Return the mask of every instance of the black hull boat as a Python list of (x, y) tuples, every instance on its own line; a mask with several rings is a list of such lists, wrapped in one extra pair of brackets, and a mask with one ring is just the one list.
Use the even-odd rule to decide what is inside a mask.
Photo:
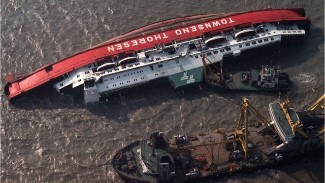
[[(304, 112), (296, 112), (295, 109), (291, 108), (288, 99), (284, 102), (274, 102), (269, 104), (270, 119), (264, 118), (245, 98), (243, 101), (239, 119), (235, 130), (231, 129), (216, 129), (216, 131), (208, 133), (196, 133), (189, 135), (177, 135), (167, 140), (162, 132), (153, 132), (148, 139), (141, 140), (130, 144), (118, 151), (112, 160), (112, 165), (121, 178), (128, 182), (148, 182), (152, 183), (171, 182), (194, 182), (209, 178), (213, 178), (238, 172), (250, 171), (257, 168), (275, 166), (299, 159), (303, 156), (324, 148), (324, 113), (315, 113), (315, 109), (323, 105), (325, 95), (323, 95), (322, 100), (317, 101), (318, 105)], [(248, 114), (256, 116), (260, 121), (256, 123), (249, 123)]]

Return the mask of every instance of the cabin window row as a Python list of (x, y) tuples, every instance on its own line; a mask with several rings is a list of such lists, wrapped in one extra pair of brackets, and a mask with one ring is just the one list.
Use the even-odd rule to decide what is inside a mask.
[[(225, 49), (220, 49), (220, 51), (219, 49), (220, 53), (224, 53), (226, 51), (230, 51), (231, 49), (231, 47), (225, 47)], [(206, 54), (207, 56), (211, 56), (213, 54), (217, 54), (218, 52), (219, 51), (215, 50), (211, 52), (207, 52)], [(195, 54), (195, 58), (198, 58), (199, 56), (202, 57), (202, 54), (198, 55), (200, 56), (196, 55)]]
[[(124, 82), (120, 82), (119, 85), (123, 85), (124, 83)], [(111, 85), (114, 87), (115, 87), (118, 85), (116, 84)], [(127, 81), (126, 82), (127, 83), (131, 83), (131, 81), (129, 80)], [(146, 78), (144, 77), (139, 78), (142, 80)], [(138, 81), (138, 79), (134, 79), (134, 81)], [(105, 87), (108, 88), (108, 86)]]
[[(141, 71), (139, 71), (127, 74), (124, 74), (123, 77), (128, 77), (126, 76), (134, 75), (139, 73), (143, 73), (142, 69)], [(114, 80), (116, 78), (113, 77), (111, 78), (110, 79), (110, 80)], [(115, 77), (118, 79), (122, 77), (120, 76)]]
[(297, 30), (291, 30), (293, 31), (289, 30), (287, 31), (282, 31), (282, 33), (301, 33), (303, 31), (300, 30), (295, 31)]
[[(251, 44), (254, 45), (258, 43), (262, 43), (264, 41), (264, 42), (268, 42), (270, 40), (267, 38), (263, 39), (263, 40), (261, 39), (256, 41), (258, 42), (255, 41), (248, 43), (245, 44), (245, 46), (250, 46)], [(244, 46), (240, 44), (239, 47), (240, 48), (242, 48)], [(272, 37), (270, 39), (272, 41), (275, 39)]]

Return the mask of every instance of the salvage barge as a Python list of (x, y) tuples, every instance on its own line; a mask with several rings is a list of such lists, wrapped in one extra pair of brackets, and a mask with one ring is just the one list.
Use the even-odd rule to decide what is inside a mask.
[(212, 14), (177, 18), (164, 21), (143, 27), (117, 37), (67, 58), (48, 65), (25, 76), (10, 74), (6, 76), (5, 94), (12, 100), (37, 89), (42, 89), (38, 92), (48, 93), (41, 87), (48, 85), (54, 87), (60, 93), (73, 93), (80, 90), (84, 97), (85, 103), (99, 101), (101, 97), (115, 91), (139, 85), (160, 78), (167, 78), (176, 89), (201, 82), (203, 78), (203, 67), (202, 58), (203, 54), (214, 63), (222, 61), (224, 57), (237, 57), (254, 52), (259, 52), (259, 49), (267, 49), (280, 43), (294, 43), (301, 42), (308, 31), (310, 26), (310, 21), (301, 7), (294, 9), (269, 9), (246, 12), (226, 14)]
[[(112, 160), (112, 166), (120, 176), (127, 182), (196, 182), (202, 179), (215, 177), (237, 172), (241, 172), (263, 167), (271, 166), (287, 162), (300, 157), (312, 151), (320, 150), (324, 144), (324, 113), (315, 113), (313, 110), (307, 111), (308, 115), (304, 114), (297, 114), (296, 110), (291, 108), (288, 99), (284, 102), (276, 102), (269, 104), (270, 121), (265, 118), (249, 103), (247, 99), (243, 99), (240, 116), (236, 128), (231, 130), (219, 129), (213, 132), (207, 133), (198, 133), (190, 135), (177, 135), (167, 141), (162, 132), (153, 132), (148, 139), (134, 142), (118, 151)], [(249, 123), (248, 115), (255, 114), (261, 121), (254, 124)], [(315, 105), (324, 107), (324, 94), (321, 100)], [(303, 116), (303, 121), (299, 118)]]

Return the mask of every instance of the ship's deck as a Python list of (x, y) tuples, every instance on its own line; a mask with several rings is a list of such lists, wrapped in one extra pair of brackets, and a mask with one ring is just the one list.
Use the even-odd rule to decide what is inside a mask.
[[(257, 86), (250, 83), (252, 81), (247, 81), (247, 83), (244, 83), (242, 80), (242, 73), (254, 73), (258, 75), (258, 71), (256, 70), (252, 70), (251, 72), (245, 71), (247, 72), (235, 72), (231, 73), (232, 77), (232, 79), (231, 81), (227, 81), (225, 82), (225, 86), (227, 89), (242, 90), (248, 90), (254, 91), (264, 89), (262, 88)], [(257, 79), (254, 80), (257, 82)], [(256, 77), (258, 77), (257, 75)]]
[[(191, 162), (192, 166), (199, 167), (200, 175), (204, 176), (208, 176), (214, 174), (221, 174), (233, 171), (240, 170), (243, 162), (246, 163), (265, 164), (265, 162), (269, 160), (268, 154), (270, 151), (276, 144), (273, 138), (276, 134), (270, 129), (264, 130), (263, 133), (259, 133), (260, 130), (264, 129), (264, 127), (249, 127), (249, 147), (247, 157), (245, 161), (243, 151), (240, 143), (237, 140), (236, 145), (233, 143), (221, 143), (217, 144), (219, 142), (226, 141), (228, 136), (234, 135), (231, 133), (223, 133), (225, 134), (211, 132), (213, 133), (195, 135), (195, 138), (192, 137), (191, 139), (196, 139), (190, 141), (189, 145), (193, 162)], [(235, 146), (241, 151), (242, 157), (238, 159), (234, 158), (234, 146)], [(207, 145), (215, 143), (216, 145)]]

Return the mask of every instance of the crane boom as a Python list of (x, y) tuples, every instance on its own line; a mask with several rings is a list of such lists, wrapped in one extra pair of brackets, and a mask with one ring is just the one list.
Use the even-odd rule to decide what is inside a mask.
[(325, 95), (324, 93), (320, 98), (307, 109), (307, 112), (312, 112), (318, 109), (324, 109), (324, 105)]

